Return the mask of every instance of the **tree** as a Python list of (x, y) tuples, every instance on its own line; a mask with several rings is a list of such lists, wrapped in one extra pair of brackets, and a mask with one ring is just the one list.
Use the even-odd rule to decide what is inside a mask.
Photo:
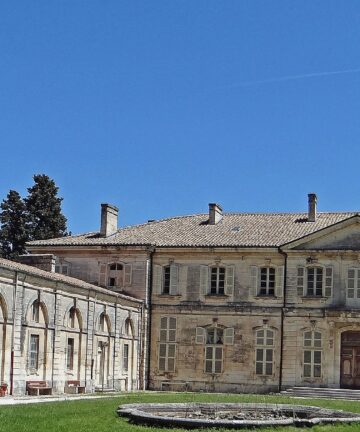
[(38, 174), (33, 177), (34, 181), (34, 185), (28, 189), (28, 195), (25, 199), (26, 207), (28, 218), (30, 240), (38, 240), (67, 236), (66, 219), (61, 210), (61, 203), (63, 199), (58, 197), (58, 188), (53, 180), (44, 174)]
[(25, 253), (25, 244), (29, 237), (27, 222), (26, 206), (19, 193), (14, 190), (10, 190), (6, 199), (4, 199), (0, 206), (1, 210), (0, 215), (0, 224), (1, 222), (0, 236), (1, 254), (4, 258), (13, 259), (19, 255)]

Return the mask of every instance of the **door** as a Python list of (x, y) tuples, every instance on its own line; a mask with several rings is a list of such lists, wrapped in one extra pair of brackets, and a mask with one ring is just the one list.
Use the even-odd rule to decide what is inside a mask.
[(341, 339), (341, 360), (340, 383), (341, 388), (345, 388), (360, 389), (360, 332), (353, 331), (343, 332)]

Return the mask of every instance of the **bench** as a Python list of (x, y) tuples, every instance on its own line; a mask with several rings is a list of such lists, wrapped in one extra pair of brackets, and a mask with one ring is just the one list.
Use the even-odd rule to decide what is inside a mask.
[(83, 386), (81, 385), (79, 380), (69, 380), (65, 382), (65, 386), (64, 391), (65, 393), (74, 394), (80, 394), (85, 393), (85, 386)]
[(45, 381), (27, 381), (26, 384), (26, 388), (28, 395), (34, 396), (45, 395), (51, 395), (52, 393), (52, 387), (48, 386), (48, 383)]

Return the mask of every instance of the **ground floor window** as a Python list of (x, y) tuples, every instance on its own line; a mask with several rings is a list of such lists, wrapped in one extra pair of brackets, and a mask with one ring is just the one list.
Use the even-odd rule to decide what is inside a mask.
[(322, 345), (322, 336), (320, 332), (314, 331), (308, 331), (304, 333), (304, 341), (303, 364), (303, 373), (304, 377), (311, 378), (316, 378), (321, 377), (322, 361), (322, 353), (321, 349)]
[(223, 357), (223, 347), (221, 346), (206, 346), (205, 349), (205, 372), (208, 373), (221, 373), (222, 371)]
[(66, 364), (67, 370), (73, 370), (74, 360), (74, 339), (72, 338), (68, 338), (67, 343), (67, 347)]
[(124, 344), (123, 349), (123, 369), (126, 373), (128, 371), (129, 355), (129, 344)]
[(38, 369), (39, 353), (39, 335), (30, 335), (29, 357), (29, 367), (32, 369)]
[(176, 348), (176, 344), (172, 343), (160, 343), (159, 346), (159, 371), (174, 372), (175, 370), (175, 360)]
[(274, 340), (274, 331), (267, 329), (261, 329), (256, 332), (256, 340), (255, 363), (255, 369), (256, 375), (272, 375), (273, 373), (274, 354), (273, 350)]

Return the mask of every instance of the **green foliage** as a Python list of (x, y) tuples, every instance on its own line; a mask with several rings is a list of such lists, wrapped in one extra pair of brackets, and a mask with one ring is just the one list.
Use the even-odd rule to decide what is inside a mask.
[(58, 188), (55, 184), (55, 182), (46, 175), (40, 174), (33, 177), (35, 183), (32, 187), (28, 188), (28, 196), (25, 201), (28, 216), (29, 228), (29, 236), (31, 240), (38, 240), (66, 236), (66, 218), (61, 212), (61, 203), (63, 199), (58, 197)]
[(28, 189), (28, 196), (23, 200), (17, 191), (10, 190), (7, 196), (0, 205), (0, 222), (1, 226), (0, 231), (0, 255), (8, 259), (16, 259), (18, 255), (25, 253), (25, 243), (30, 240), (37, 240), (61, 237), (67, 235), (66, 220), (65, 216), (61, 213), (61, 204), (63, 199), (58, 197), (58, 188), (53, 180), (44, 174), (38, 174), (33, 177), (34, 181), (34, 185)]
[[(62, 402), (12, 406), (1, 406), (0, 413), (0, 431), (23, 432), (66, 432), (70, 431), (83, 432), (165, 432), (170, 429), (140, 426), (129, 423), (126, 418), (119, 418), (116, 413), (117, 406), (125, 403), (188, 402), (240, 402), (275, 403), (286, 403), (319, 406), (355, 412), (360, 412), (360, 406), (359, 402), (313, 399), (298, 399), (275, 395), (264, 395), (187, 393), (144, 392), (140, 393), (125, 393), (113, 398), (104, 397), (91, 400), (66, 401)], [(314, 432), (355, 432), (359, 430), (359, 423), (318, 426), (308, 429)], [(299, 428), (291, 427), (257, 429), (260, 431), (299, 432)], [(201, 429), (201, 432), (216, 432), (216, 429)], [(174, 429), (170, 432), (184, 432), (184, 429)]]
[(1, 227), (0, 232), (0, 237), (1, 253), (2, 257), (10, 259), (15, 258), (19, 255), (25, 253), (25, 242), (29, 239), (27, 221), (26, 206), (17, 191), (10, 190), (6, 199), (4, 199), (0, 206), (1, 209), (0, 218)]

